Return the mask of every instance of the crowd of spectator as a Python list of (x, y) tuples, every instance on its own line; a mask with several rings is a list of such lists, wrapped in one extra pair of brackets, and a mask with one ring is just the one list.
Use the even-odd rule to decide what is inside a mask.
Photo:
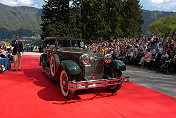
[(173, 37), (152, 36), (146, 36), (148, 37), (132, 38), (126, 38), (112, 39), (108, 41), (106, 41), (100, 44), (97, 44), (87, 45), (87, 48), (94, 51), (98, 51), (103, 53), (106, 54), (112, 54), (113, 58), (121, 60), (125, 63), (128, 64), (136, 65), (142, 67), (147, 66), (151, 68), (156, 69), (156, 72), (161, 72), (172, 73), (176, 71), (176, 39)]
[(12, 52), (11, 47), (10, 49), (7, 45), (6, 47), (6, 43), (2, 42), (0, 44), (0, 58), (9, 58), (10, 61), (13, 61)]

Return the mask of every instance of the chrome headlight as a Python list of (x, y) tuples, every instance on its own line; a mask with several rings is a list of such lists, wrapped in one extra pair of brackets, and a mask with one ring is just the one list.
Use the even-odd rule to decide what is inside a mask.
[(110, 54), (106, 54), (104, 60), (105, 63), (110, 63), (112, 60), (112, 55)]
[(90, 58), (88, 54), (83, 54), (82, 56), (81, 54), (80, 61), (85, 65), (87, 65), (89, 62)]

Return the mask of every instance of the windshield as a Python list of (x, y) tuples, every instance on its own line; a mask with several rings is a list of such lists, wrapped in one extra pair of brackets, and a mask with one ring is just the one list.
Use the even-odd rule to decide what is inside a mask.
[(70, 40), (63, 40), (62, 48), (63, 47), (71, 47), (70, 42)]
[(72, 40), (71, 43), (72, 47), (83, 48), (84, 48), (84, 40)]

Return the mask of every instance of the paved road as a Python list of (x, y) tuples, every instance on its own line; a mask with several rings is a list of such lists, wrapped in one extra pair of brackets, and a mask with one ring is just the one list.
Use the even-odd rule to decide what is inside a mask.
[[(140, 85), (147, 87), (165, 94), (176, 98), (176, 74), (172, 75), (168, 75), (159, 73), (154, 72), (156, 71), (145, 69), (147, 68), (141, 68), (133, 66), (127, 66), (127, 71), (123, 72), (124, 75), (129, 75), (130, 77), (130, 81), (131, 81)], [(43, 53), (33, 52), (24, 52), (24, 55), (40, 55)]]
[(130, 81), (131, 81), (138, 84), (152, 89), (160, 92), (165, 94), (176, 98), (176, 74), (172, 75), (168, 75), (159, 73), (154, 72), (156, 71), (145, 69), (147, 68), (142, 68), (131, 66), (127, 66), (127, 71), (124, 72), (125, 75), (129, 75), (130, 77)]

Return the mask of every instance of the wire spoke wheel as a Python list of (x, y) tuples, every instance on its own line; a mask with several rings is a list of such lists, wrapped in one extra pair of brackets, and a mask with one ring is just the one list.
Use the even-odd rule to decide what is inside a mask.
[[(107, 89), (112, 92), (115, 92), (121, 88), (122, 84), (123, 83), (115, 85), (109, 86), (107, 86)], [(120, 78), (122, 74), (122, 72), (120, 71), (115, 71), (114, 69), (113, 78)]]
[(66, 74), (65, 70), (62, 70), (61, 74), (60, 75), (60, 85), (61, 91), (63, 96), (67, 98), (72, 98), (74, 95), (75, 91), (70, 90), (69, 87), (69, 81), (67, 73)]
[(53, 56), (52, 55), (50, 62), (50, 72), (51, 76), (54, 76), (56, 71), (56, 64)]
[(62, 77), (62, 84), (64, 92), (67, 92), (68, 90), (68, 78), (66, 74), (65, 73)]

